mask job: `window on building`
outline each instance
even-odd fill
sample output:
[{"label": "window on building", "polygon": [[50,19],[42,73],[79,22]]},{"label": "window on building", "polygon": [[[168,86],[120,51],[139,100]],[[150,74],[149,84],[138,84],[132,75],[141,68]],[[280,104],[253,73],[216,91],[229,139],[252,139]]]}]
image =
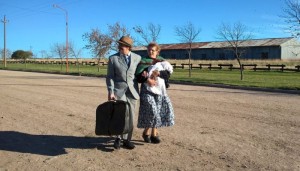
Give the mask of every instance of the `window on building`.
[{"label": "window on building", "polygon": [[261,59],[268,59],[268,52],[262,52],[261,55]]}]

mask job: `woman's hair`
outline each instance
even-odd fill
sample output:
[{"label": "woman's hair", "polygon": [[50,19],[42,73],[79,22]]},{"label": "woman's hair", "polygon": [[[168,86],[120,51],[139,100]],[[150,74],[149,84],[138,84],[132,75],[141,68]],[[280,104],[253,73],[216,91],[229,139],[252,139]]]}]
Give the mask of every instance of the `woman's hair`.
[{"label": "woman's hair", "polygon": [[154,47],[156,47],[156,50],[158,51],[158,55],[161,49],[159,45],[155,42],[152,42],[148,44],[147,49]]}]

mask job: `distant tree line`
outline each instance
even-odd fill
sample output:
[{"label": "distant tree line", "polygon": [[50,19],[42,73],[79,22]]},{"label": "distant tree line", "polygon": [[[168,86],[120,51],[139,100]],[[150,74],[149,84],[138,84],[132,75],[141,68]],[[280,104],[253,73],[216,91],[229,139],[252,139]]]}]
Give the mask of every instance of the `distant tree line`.
[{"label": "distant tree line", "polygon": [[31,51],[28,51],[18,50],[14,52],[13,52],[11,56],[12,59],[22,59],[24,60],[32,58],[33,54]]}]

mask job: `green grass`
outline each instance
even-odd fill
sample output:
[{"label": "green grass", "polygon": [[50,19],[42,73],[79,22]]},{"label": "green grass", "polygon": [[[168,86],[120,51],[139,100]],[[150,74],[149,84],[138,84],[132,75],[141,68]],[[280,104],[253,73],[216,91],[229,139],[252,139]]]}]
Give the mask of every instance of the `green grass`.
[{"label": "green grass", "polygon": [[174,73],[171,77],[171,80],[182,81],[186,81],[194,83],[205,84],[215,84],[230,85],[246,87],[258,87],[262,88],[283,89],[296,90],[300,90],[300,72],[291,72],[269,71],[259,71],[245,70],[243,80],[240,80],[240,72],[237,70],[230,71],[228,70],[204,70],[206,69],[200,70],[192,70],[192,76],[190,79],[188,76],[188,70],[176,69]]},{"label": "green grass", "polygon": [[[170,80],[177,81],[188,82],[198,84],[217,84],[238,86],[247,87],[253,87],[266,88],[277,89],[296,90],[300,90],[300,72],[288,71],[281,72],[279,71],[262,71],[244,70],[244,79],[240,81],[240,74],[239,70],[234,70],[232,71],[224,69],[223,70],[193,69],[191,78],[188,77],[188,69],[175,69],[172,75]],[[61,70],[61,65],[49,64],[8,64],[6,69],[11,70],[35,71],[42,72],[58,73],[65,74],[66,72],[66,67],[64,64]],[[81,65],[78,72],[78,67],[74,65],[69,65],[69,74],[76,75],[99,76],[105,76],[107,71],[106,66],[101,66],[99,72],[97,66]],[[4,69],[3,64],[0,64],[0,69]]]},{"label": "green grass", "polygon": [[[66,65],[52,64],[25,64],[15,63],[13,64],[7,64],[7,68],[5,69],[12,70],[32,71],[42,72],[57,73],[65,74],[66,72]],[[106,75],[107,69],[107,67],[105,66],[100,66],[100,67],[99,71],[97,66],[84,65],[80,65],[80,67],[73,65],[69,65],[69,72],[67,73],[74,75],[90,75],[101,76]],[[0,69],[4,69],[4,67],[1,63],[0,65]]]}]

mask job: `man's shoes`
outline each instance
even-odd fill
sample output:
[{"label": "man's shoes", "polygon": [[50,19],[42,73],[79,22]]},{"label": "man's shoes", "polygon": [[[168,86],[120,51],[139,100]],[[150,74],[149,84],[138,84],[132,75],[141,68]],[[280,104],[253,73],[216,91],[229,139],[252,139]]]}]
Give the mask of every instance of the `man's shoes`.
[{"label": "man's shoes", "polygon": [[115,149],[120,149],[121,143],[121,139],[120,138],[116,138],[114,142],[114,145],[113,145]]},{"label": "man's shoes", "polygon": [[160,136],[152,136],[152,134],[150,138],[151,142],[152,143],[157,144],[161,142],[160,138],[158,137]]},{"label": "man's shoes", "polygon": [[150,135],[147,135],[143,133],[142,138],[143,136],[144,141],[147,143],[151,143]]},{"label": "man's shoes", "polygon": [[129,149],[134,149],[135,147],[135,145],[131,142],[127,140],[124,140],[123,143],[123,147]]}]

